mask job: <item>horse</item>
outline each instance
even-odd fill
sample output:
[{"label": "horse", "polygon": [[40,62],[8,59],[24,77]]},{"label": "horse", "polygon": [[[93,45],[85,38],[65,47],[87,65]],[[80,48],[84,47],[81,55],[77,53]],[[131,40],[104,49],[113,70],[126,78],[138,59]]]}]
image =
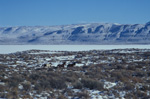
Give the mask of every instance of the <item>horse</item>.
[{"label": "horse", "polygon": [[67,67],[74,67],[76,63],[74,61],[72,64],[68,64]]},{"label": "horse", "polygon": [[47,64],[43,64],[42,67],[45,68],[50,68],[51,67],[51,63],[45,63]]},{"label": "horse", "polygon": [[58,64],[57,67],[61,68],[65,68],[64,67],[66,63],[67,62],[63,62],[63,64]]}]

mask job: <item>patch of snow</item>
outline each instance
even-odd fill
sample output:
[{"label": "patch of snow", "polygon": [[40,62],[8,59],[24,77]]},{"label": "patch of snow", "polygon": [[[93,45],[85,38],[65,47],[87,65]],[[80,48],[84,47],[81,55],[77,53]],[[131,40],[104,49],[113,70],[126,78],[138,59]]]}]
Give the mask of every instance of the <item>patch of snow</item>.
[{"label": "patch of snow", "polygon": [[50,58],[45,58],[46,61],[50,61],[52,59]]},{"label": "patch of snow", "polygon": [[56,61],[58,62],[51,62],[52,65],[50,66],[56,67],[60,64],[62,63],[60,62]]},{"label": "patch of snow", "polygon": [[4,82],[0,82],[0,85],[5,85],[5,83]]},{"label": "patch of snow", "polygon": [[117,85],[115,84],[117,83],[113,83],[111,82],[105,81],[104,83],[104,87],[105,89],[109,89]]},{"label": "patch of snow", "polygon": [[120,91],[119,94],[122,99],[123,99],[126,94],[126,92],[124,91]]},{"label": "patch of snow", "polygon": [[79,89],[72,89],[75,93],[80,92],[82,91]]},{"label": "patch of snow", "polygon": [[29,50],[34,49],[44,50],[57,51],[80,51],[95,50],[93,49],[98,50],[105,50],[118,49],[133,48],[146,49],[150,49],[150,45],[0,45],[0,53],[6,54],[7,53],[13,53],[19,51]]},{"label": "patch of snow", "polygon": [[98,90],[88,90],[89,93],[91,97],[91,99],[108,99],[108,96],[107,95],[103,95],[101,94],[102,92]]},{"label": "patch of snow", "polygon": [[63,56],[55,57],[55,59],[62,60],[71,60],[75,58],[75,55],[72,55],[68,56]]},{"label": "patch of snow", "polygon": [[147,96],[149,96],[150,95],[150,91],[147,91]]},{"label": "patch of snow", "polygon": [[82,63],[76,63],[75,66],[78,67],[84,66],[84,64]]},{"label": "patch of snow", "polygon": [[5,76],[3,77],[6,79],[9,77]]},{"label": "patch of snow", "polygon": [[21,89],[23,89],[23,85],[19,84],[18,88]]}]

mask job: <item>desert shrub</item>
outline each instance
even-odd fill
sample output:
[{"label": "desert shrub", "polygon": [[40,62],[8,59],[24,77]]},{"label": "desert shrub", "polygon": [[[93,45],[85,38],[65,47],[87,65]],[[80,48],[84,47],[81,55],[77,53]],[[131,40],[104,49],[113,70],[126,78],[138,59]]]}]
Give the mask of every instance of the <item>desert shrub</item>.
[{"label": "desert shrub", "polygon": [[20,76],[13,76],[9,78],[8,81],[8,86],[11,87],[18,87],[18,86],[20,82],[23,82],[23,78]]},{"label": "desert shrub", "polygon": [[36,82],[34,83],[35,85],[34,89],[37,90],[42,90],[40,89],[44,90],[52,88],[61,89],[66,87],[65,80],[67,80],[63,77],[60,77],[62,76],[58,74],[60,73],[50,72],[40,71],[42,72],[38,72],[30,75],[30,80],[31,78],[32,82]]},{"label": "desert shrub", "polygon": [[150,76],[150,72],[147,72],[147,76]]},{"label": "desert shrub", "polygon": [[141,98],[140,97],[142,98],[147,96],[146,93],[142,92],[139,90],[138,90],[134,93],[137,97]]},{"label": "desert shrub", "polygon": [[83,91],[85,92],[81,92],[77,94],[77,97],[80,99],[90,99],[90,97],[88,93],[89,92],[87,92]]},{"label": "desert shrub", "polygon": [[103,88],[103,84],[101,82],[91,79],[85,79],[85,78],[81,80],[81,82],[83,85],[83,86],[87,88],[92,89],[102,90]]},{"label": "desert shrub", "polygon": [[82,69],[88,69],[90,67],[88,66],[82,66]]},{"label": "desert shrub", "polygon": [[0,93],[0,98],[2,99],[6,99],[7,95],[6,97],[6,93]]},{"label": "desert shrub", "polygon": [[28,94],[27,94],[23,96],[22,99],[34,99]]},{"label": "desert shrub", "polygon": [[150,99],[150,96],[143,96],[142,99]]},{"label": "desert shrub", "polygon": [[57,99],[67,99],[64,95],[60,95],[60,97],[59,95]]},{"label": "desert shrub", "polygon": [[30,77],[32,80],[38,80],[40,77],[40,75],[35,73],[36,74],[31,74]]},{"label": "desert shrub", "polygon": [[15,99],[14,96],[9,93],[6,95],[6,99]]},{"label": "desert shrub", "polygon": [[41,93],[43,89],[39,83],[36,83],[34,87],[34,91],[35,89],[39,95]]},{"label": "desert shrub", "polygon": [[9,99],[18,99],[18,91],[16,90],[12,90],[5,96]]},{"label": "desert shrub", "polygon": [[132,93],[130,92],[131,93],[127,93],[124,98],[127,99],[138,99],[138,97]]},{"label": "desert shrub", "polygon": [[83,84],[79,81],[78,81],[74,83],[73,86],[75,89],[82,89],[83,88]]},{"label": "desert shrub", "polygon": [[26,91],[29,91],[31,88],[31,83],[30,82],[26,82],[21,85],[23,85],[23,89]]},{"label": "desert shrub", "polygon": [[18,75],[15,75],[10,78],[9,79],[13,81],[19,82],[23,82],[24,81],[24,77],[23,79],[21,75],[16,76]]},{"label": "desert shrub", "polygon": [[117,65],[116,68],[119,69],[123,69],[123,66]]},{"label": "desert shrub", "polygon": [[129,70],[134,70],[132,71],[136,70],[135,66],[131,65],[130,65],[126,68]]},{"label": "desert shrub", "polygon": [[115,78],[117,79],[115,80],[119,80],[124,82],[125,81],[126,81],[124,76],[123,76],[121,72],[113,72],[112,74],[111,72],[111,76]]},{"label": "desert shrub", "polygon": [[150,80],[146,80],[147,83],[150,83]]},{"label": "desert shrub", "polygon": [[8,66],[6,66],[2,64],[0,64],[0,71],[6,70],[4,69]]},{"label": "desert shrub", "polygon": [[76,78],[72,77],[65,77],[65,79],[64,77],[65,81],[70,82],[75,82],[76,80]]},{"label": "desert shrub", "polygon": [[80,78],[82,76],[80,74],[70,71],[68,72],[63,74],[64,77],[71,77],[75,79]]},{"label": "desert shrub", "polygon": [[[39,80],[39,86],[37,83],[38,86],[44,90],[50,88],[51,88],[50,82],[47,80]],[[37,86],[36,85],[36,87],[37,87]],[[39,89],[39,88],[38,87],[38,89]]]},{"label": "desert shrub", "polygon": [[45,72],[47,73],[43,72],[42,74],[45,74],[48,78],[50,76],[55,77],[59,77],[59,73],[51,72]]},{"label": "desert shrub", "polygon": [[5,86],[4,85],[0,85],[0,92],[4,92],[5,88]]},{"label": "desert shrub", "polygon": [[149,88],[148,85],[144,85],[139,89],[145,92],[148,90],[150,90],[150,86]]},{"label": "desert shrub", "polygon": [[118,79],[122,78],[123,76],[121,72],[114,72],[113,71],[112,76],[117,78]]},{"label": "desert shrub", "polygon": [[136,72],[136,76],[139,77],[143,77],[144,75],[144,73],[142,72]]},{"label": "desert shrub", "polygon": [[8,84],[9,88],[14,87],[18,87],[19,83],[20,82],[12,81],[14,82],[9,82]]},{"label": "desert shrub", "polygon": [[85,75],[86,75],[90,78],[95,78],[96,75],[99,75],[98,73],[96,74],[96,71],[92,70],[85,73]]},{"label": "desert shrub", "polygon": [[67,87],[65,83],[65,80],[62,78],[55,78],[57,77],[53,78],[49,81],[52,88],[61,89],[66,88]]},{"label": "desert shrub", "polygon": [[144,66],[142,65],[137,65],[136,68],[142,68]]},{"label": "desert shrub", "polygon": [[126,82],[124,89],[127,90],[134,90],[135,87],[134,84],[130,83],[131,82]]},{"label": "desert shrub", "polygon": [[142,82],[141,78],[137,77],[133,77],[131,80],[136,83],[138,83]]}]

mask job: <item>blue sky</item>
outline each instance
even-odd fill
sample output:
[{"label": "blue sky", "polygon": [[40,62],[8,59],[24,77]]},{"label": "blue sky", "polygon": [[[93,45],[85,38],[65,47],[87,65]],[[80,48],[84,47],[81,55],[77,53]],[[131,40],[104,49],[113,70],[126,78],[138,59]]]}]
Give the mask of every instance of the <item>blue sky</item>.
[{"label": "blue sky", "polygon": [[119,23],[128,24],[126,23],[132,24],[139,23],[143,24],[149,21],[150,21],[150,0],[0,0],[0,26],[39,26],[46,25],[44,26],[53,25],[64,25],[68,24],[89,23],[98,22],[105,23]]}]

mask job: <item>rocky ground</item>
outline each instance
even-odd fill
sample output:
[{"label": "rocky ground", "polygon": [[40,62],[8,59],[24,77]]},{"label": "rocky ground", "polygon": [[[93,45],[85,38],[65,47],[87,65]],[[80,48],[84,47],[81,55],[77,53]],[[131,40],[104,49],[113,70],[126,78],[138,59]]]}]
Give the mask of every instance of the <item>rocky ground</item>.
[{"label": "rocky ground", "polygon": [[25,98],[32,99],[118,99],[150,99],[150,49],[117,49],[115,50],[102,50],[80,51],[59,51],[37,50],[31,50],[20,52],[13,53],[9,54],[0,54],[0,98],[9,99],[27,99]]}]

